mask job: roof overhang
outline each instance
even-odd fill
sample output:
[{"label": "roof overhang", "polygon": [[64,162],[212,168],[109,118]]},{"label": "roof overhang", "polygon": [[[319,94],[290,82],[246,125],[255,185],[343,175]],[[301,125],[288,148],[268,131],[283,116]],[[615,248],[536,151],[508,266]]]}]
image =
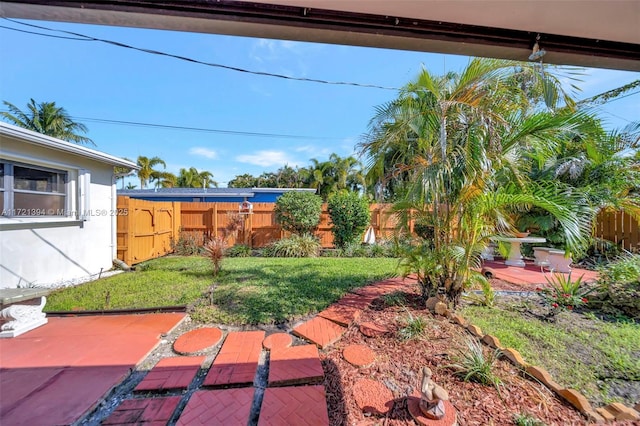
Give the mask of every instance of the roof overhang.
[{"label": "roof overhang", "polygon": [[640,0],[583,0],[567,1],[545,0],[510,1],[498,0],[459,0],[437,1],[401,0],[256,0],[249,2],[228,0],[154,1],[148,0],[126,1],[73,1],[17,0],[0,2],[0,12],[7,17],[162,29],[377,47],[523,60],[527,60],[537,36],[540,35],[540,44],[547,52],[543,60],[548,63],[640,71]]},{"label": "roof overhang", "polygon": [[5,138],[9,138],[39,146],[58,151],[80,156],[111,165],[126,168],[133,170],[138,170],[139,168],[136,163],[95,150],[78,145],[12,125],[0,121],[0,141]]}]

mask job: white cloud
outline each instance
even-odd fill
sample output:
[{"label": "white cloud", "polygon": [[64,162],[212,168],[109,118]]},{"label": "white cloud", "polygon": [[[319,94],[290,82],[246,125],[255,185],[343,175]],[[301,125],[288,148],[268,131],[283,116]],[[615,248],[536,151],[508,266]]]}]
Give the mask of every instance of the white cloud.
[{"label": "white cloud", "polygon": [[213,150],[207,148],[201,147],[194,147],[189,150],[189,154],[194,155],[205,157],[211,159],[215,159],[217,156],[217,152]]},{"label": "white cloud", "polygon": [[286,164],[293,167],[298,166],[297,161],[288,156],[287,152],[279,151],[268,151],[264,150],[262,151],[258,151],[252,154],[239,155],[235,158],[239,162],[265,167],[278,166],[283,166]]}]

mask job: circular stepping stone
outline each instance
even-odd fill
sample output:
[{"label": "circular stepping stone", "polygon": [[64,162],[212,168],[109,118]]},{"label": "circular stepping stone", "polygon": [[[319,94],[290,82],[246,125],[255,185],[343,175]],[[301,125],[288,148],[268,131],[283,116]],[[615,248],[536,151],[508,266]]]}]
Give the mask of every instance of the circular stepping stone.
[{"label": "circular stepping stone", "polygon": [[384,415],[390,411],[394,403],[394,398],[392,392],[382,383],[369,379],[359,379],[352,388],[355,401],[358,406],[363,412]]},{"label": "circular stepping stone", "polygon": [[359,329],[362,334],[368,337],[379,337],[384,335],[390,331],[387,328],[379,325],[372,322],[365,322],[359,325]]},{"label": "circular stepping stone", "polygon": [[357,367],[365,367],[371,365],[375,360],[376,356],[375,352],[366,346],[362,345],[357,345],[353,344],[346,347],[343,351],[343,358],[348,362],[353,365]]},{"label": "circular stepping stone", "polygon": [[410,396],[408,399],[408,409],[410,414],[419,425],[426,426],[457,426],[457,416],[456,411],[452,404],[448,401],[443,401],[445,408],[445,416],[441,419],[437,420],[431,419],[425,416],[419,406],[420,398],[415,396]]},{"label": "circular stepping stone", "polygon": [[222,340],[223,333],[220,329],[213,327],[206,327],[187,332],[178,337],[174,343],[173,348],[176,353],[187,355],[203,351],[204,350],[216,345]]},{"label": "circular stepping stone", "polygon": [[293,342],[292,336],[287,333],[275,333],[270,335],[265,338],[262,344],[264,349],[269,350],[280,348],[286,348],[291,346]]}]

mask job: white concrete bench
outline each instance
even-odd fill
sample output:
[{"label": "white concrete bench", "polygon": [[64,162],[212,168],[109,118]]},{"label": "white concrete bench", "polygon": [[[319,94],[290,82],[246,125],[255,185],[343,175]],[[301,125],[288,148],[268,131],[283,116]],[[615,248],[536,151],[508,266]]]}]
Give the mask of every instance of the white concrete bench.
[{"label": "white concrete bench", "polygon": [[571,265],[572,260],[571,256],[565,258],[565,251],[556,249],[552,249],[548,251],[548,256],[549,268],[552,272],[556,272],[567,273],[571,272],[570,263]]},{"label": "white concrete bench", "polygon": [[547,247],[533,247],[534,255],[534,264],[538,266],[549,266],[549,251],[555,249]]}]

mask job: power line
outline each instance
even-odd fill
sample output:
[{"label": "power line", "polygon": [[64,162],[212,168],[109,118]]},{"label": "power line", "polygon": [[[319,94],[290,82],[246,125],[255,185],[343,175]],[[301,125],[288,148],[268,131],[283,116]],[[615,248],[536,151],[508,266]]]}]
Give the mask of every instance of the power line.
[{"label": "power line", "polygon": [[[297,135],[273,133],[240,131],[236,130],[218,129],[183,126],[150,123],[131,121],[117,120],[75,116],[70,116],[71,119],[80,121],[138,127],[156,128],[161,129],[194,131],[198,132],[222,134],[234,136],[262,137],[267,138],[297,139],[304,140],[341,140],[345,138],[322,136],[315,136]],[[7,110],[0,110],[0,112],[10,112]]]},{"label": "power line", "polygon": [[[271,77],[289,80],[308,82],[332,85],[338,85],[398,91],[398,88],[388,87],[371,84],[328,80],[289,76],[281,74],[250,70],[238,67],[203,61],[179,55],[172,54],[151,49],[141,48],[119,42],[94,37],[69,31],[50,28],[33,24],[29,24],[8,18],[2,16],[2,19],[21,25],[32,27],[47,31],[58,32],[71,35],[78,38],[67,38],[73,40],[90,41],[96,41],[120,47],[134,50],[150,54],[163,56],[207,66],[260,76]],[[47,34],[23,31],[18,29],[2,26],[2,28],[22,32],[48,37],[55,37],[51,35]],[[58,38],[65,38],[67,37],[57,37]]]}]

